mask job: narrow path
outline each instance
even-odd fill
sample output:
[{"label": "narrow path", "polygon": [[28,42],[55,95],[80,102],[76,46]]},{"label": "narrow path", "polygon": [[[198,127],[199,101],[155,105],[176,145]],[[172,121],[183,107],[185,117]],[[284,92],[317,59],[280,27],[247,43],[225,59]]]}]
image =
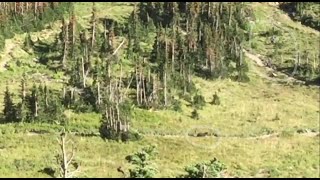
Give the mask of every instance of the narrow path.
[{"label": "narrow path", "polygon": [[[279,71],[277,71],[271,68],[266,66],[261,58],[262,56],[258,54],[256,55],[251,53],[246,50],[243,50],[245,54],[248,58],[252,60],[260,67],[264,67],[266,70],[268,72],[274,75],[271,77],[264,73],[256,69],[253,69],[257,75],[258,74],[261,77],[268,80],[280,83],[294,83],[292,82],[299,84],[305,84],[305,82],[300,80],[294,79],[296,78],[291,77],[286,74]],[[284,79],[276,78],[280,75],[283,77],[285,77]],[[275,73],[276,71],[276,75]]]},{"label": "narrow path", "polygon": [[[215,137],[218,138],[229,138],[248,139],[265,139],[275,137],[279,137],[279,133],[275,133],[271,134],[263,135],[250,137],[234,136],[227,136]],[[211,136],[199,137],[187,135],[168,135],[150,134],[142,134],[142,136],[151,137],[157,137],[176,138],[203,138],[214,137],[216,136]],[[32,131],[25,134],[28,136],[47,135],[54,135],[59,136],[60,133],[39,132]],[[296,133],[296,135],[299,135],[309,137],[315,137],[320,135],[320,133],[318,132],[306,132],[304,133]],[[85,134],[73,132],[71,132],[68,134],[79,136],[92,136],[99,137],[100,135],[99,133]]]}]

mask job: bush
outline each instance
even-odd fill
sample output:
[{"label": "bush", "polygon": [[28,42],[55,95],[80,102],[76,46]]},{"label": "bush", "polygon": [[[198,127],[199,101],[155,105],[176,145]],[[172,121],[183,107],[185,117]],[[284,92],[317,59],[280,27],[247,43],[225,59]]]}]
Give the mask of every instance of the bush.
[{"label": "bush", "polygon": [[276,116],[271,120],[276,121],[280,120],[280,118],[277,112],[276,115]]},{"label": "bush", "polygon": [[181,106],[181,102],[178,100],[174,99],[172,103],[172,108],[174,111],[181,112],[182,110]]},{"label": "bush", "polygon": [[28,171],[32,170],[35,166],[36,165],[32,162],[34,161],[23,159],[15,159],[13,163],[13,164],[18,171]]},{"label": "bush", "polygon": [[120,140],[124,142],[133,141],[137,141],[141,139],[142,139],[142,137],[138,132],[132,131],[125,131],[127,132],[121,131],[116,131],[112,129],[109,129],[102,125],[99,130],[100,134],[103,139],[106,139],[120,141]]},{"label": "bush", "polygon": [[285,130],[281,132],[280,136],[286,138],[293,137],[294,135],[294,131],[290,130]]},{"label": "bush", "polygon": [[195,95],[193,98],[193,102],[192,104],[194,108],[198,109],[202,109],[205,105],[206,102],[205,101],[204,97],[201,95]]},{"label": "bush", "polygon": [[199,119],[199,115],[196,109],[194,109],[191,114],[191,118],[198,120]]},{"label": "bush", "polygon": [[155,146],[149,146],[142,149],[142,150],[132,155],[128,155],[126,158],[127,161],[136,166],[132,169],[129,169],[130,177],[131,178],[153,178],[158,169],[154,168],[150,162],[150,160],[153,160],[156,154],[157,154]]},{"label": "bush", "polygon": [[179,97],[186,101],[190,103],[192,103],[192,96],[189,94],[183,94],[185,95],[181,94],[180,93]]},{"label": "bush", "polygon": [[220,99],[218,95],[217,94],[216,92],[213,96],[213,99],[211,103],[213,105],[220,105]]},{"label": "bush", "polygon": [[195,165],[186,167],[185,170],[187,173],[188,174],[181,177],[188,178],[212,178],[219,177],[223,176],[221,174],[226,168],[224,164],[220,162],[215,158],[209,162],[199,163]]},{"label": "bush", "polygon": [[131,130],[127,132],[122,134],[121,140],[124,141],[137,141],[142,139],[142,136],[137,132]]}]

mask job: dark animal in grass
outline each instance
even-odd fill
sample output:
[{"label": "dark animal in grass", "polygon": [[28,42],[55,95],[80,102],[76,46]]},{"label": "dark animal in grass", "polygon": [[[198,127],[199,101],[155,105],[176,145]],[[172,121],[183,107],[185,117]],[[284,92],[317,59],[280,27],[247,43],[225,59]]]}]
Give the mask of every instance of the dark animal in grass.
[{"label": "dark animal in grass", "polygon": [[43,169],[39,171],[37,171],[45,174],[46,174],[52,177],[56,177],[53,175],[55,174],[55,170],[53,168],[47,167]]},{"label": "dark animal in grass", "polygon": [[216,92],[213,96],[213,99],[211,103],[213,105],[220,105],[221,101],[220,103],[220,99],[218,95],[217,94]]},{"label": "dark animal in grass", "polygon": [[201,133],[197,133],[197,135],[195,136],[200,137],[204,137],[209,136],[209,133],[207,132],[203,132]]},{"label": "dark animal in grass", "polygon": [[117,169],[117,171],[121,173],[124,177],[126,177],[125,173],[120,165]]}]

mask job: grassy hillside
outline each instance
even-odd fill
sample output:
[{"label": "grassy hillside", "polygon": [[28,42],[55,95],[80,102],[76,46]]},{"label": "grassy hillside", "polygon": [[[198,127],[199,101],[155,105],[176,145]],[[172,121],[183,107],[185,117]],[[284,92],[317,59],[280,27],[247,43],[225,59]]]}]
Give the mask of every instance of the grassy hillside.
[{"label": "grassy hillside", "polygon": [[[294,77],[301,79],[311,80],[318,77],[320,60],[319,59],[319,31],[304,26],[290,19],[288,15],[276,6],[264,5],[260,3],[252,3],[256,19],[251,25],[252,32],[252,38],[248,46],[256,54],[262,55],[265,62],[271,62],[276,69]],[[307,72],[306,64],[309,64],[314,70],[314,72]],[[274,36],[274,41],[272,44],[272,39]]]},{"label": "grassy hillside", "polygon": [[[184,173],[185,166],[217,157],[221,161],[227,165],[227,176],[236,177],[319,177],[319,148],[320,138],[313,135],[319,132],[319,87],[313,86],[295,85],[289,82],[285,84],[269,80],[266,67],[260,67],[251,59],[246,57],[249,67],[249,74],[250,82],[246,83],[235,82],[229,79],[205,80],[194,76],[195,83],[205,98],[206,106],[199,111],[200,117],[198,121],[190,118],[192,109],[187,101],[182,101],[182,113],[171,110],[162,110],[152,111],[135,108],[131,127],[143,135],[142,141],[123,143],[109,141],[105,142],[100,137],[92,136],[70,135],[77,145],[76,158],[81,164],[81,170],[80,177],[122,177],[116,169],[121,166],[128,170],[129,166],[124,157],[150,144],[156,144],[159,153],[155,161],[158,170],[157,177],[175,177]],[[54,167],[56,163],[54,158],[59,148],[56,139],[62,127],[58,125],[44,124],[0,124],[0,177],[50,177],[41,170],[47,167]],[[281,32],[280,39],[283,44],[279,50],[282,57],[277,56],[272,60],[281,68],[291,68],[298,47],[292,41],[292,36],[297,38],[296,42],[301,52],[306,51],[313,55],[317,56],[319,44],[319,32],[292,21],[281,11],[277,7],[260,3],[252,3],[252,7],[256,16],[252,32],[253,33],[252,44],[247,47],[252,53],[267,56],[273,52],[273,46],[268,43],[268,37],[260,35],[274,27]],[[3,99],[6,82],[17,95],[23,71],[28,73],[28,78],[40,82],[46,82],[51,87],[57,89],[61,88],[62,73],[52,71],[46,66],[34,61],[38,58],[36,54],[26,52],[21,48],[26,34],[17,34],[15,38],[6,40],[6,45],[0,57],[0,99]],[[72,132],[86,134],[98,134],[98,128],[100,124],[100,114],[86,113],[78,114],[66,112],[69,122],[68,127]],[[130,3],[96,3],[98,17],[109,17],[124,23],[133,8]],[[32,39],[40,38],[43,42],[52,43],[54,35],[60,31],[60,22],[55,22],[53,26],[40,32],[31,33]],[[87,27],[90,19],[91,3],[75,3],[76,14],[81,25]],[[204,131],[213,131],[217,136],[209,137],[195,137],[191,136]],[[215,92],[220,96],[221,106],[209,104]],[[315,66],[319,66],[319,59],[315,58]],[[41,130],[46,131],[46,134],[34,133]],[[9,68],[2,67],[1,64],[9,64]],[[17,65],[18,61],[22,61],[22,65]]]}]

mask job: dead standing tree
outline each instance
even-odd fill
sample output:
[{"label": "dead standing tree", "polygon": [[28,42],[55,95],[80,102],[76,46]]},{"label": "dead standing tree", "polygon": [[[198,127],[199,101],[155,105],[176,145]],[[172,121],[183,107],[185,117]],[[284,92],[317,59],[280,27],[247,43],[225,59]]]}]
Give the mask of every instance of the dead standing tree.
[{"label": "dead standing tree", "polygon": [[[60,176],[64,178],[70,178],[74,177],[74,175],[80,171],[80,167],[78,163],[74,161],[75,151],[75,149],[73,143],[72,144],[72,149],[71,156],[69,156],[68,152],[67,154],[66,145],[70,143],[70,140],[65,140],[67,139],[67,135],[64,129],[60,135],[60,139],[57,139],[60,147],[61,152],[62,153],[58,155],[58,163],[60,166]],[[71,171],[70,166],[71,165],[73,166],[75,170]]]}]

